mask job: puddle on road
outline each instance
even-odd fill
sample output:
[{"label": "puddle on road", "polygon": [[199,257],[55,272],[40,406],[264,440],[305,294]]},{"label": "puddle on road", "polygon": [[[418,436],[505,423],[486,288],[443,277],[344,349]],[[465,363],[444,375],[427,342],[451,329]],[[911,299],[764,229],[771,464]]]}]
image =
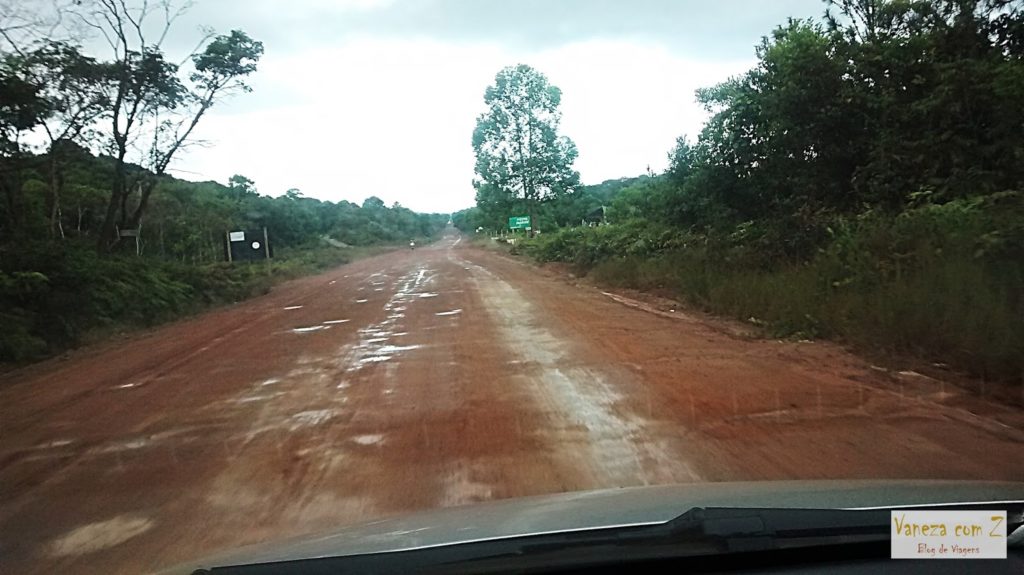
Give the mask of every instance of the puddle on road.
[{"label": "puddle on road", "polygon": [[151,443],[148,439],[142,438],[133,439],[118,441],[104,447],[99,448],[95,451],[98,453],[114,453],[135,450],[143,448],[147,446]]},{"label": "puddle on road", "polygon": [[406,331],[396,332],[398,322],[405,317],[408,302],[418,297],[418,290],[433,278],[428,268],[420,267],[400,277],[395,283],[396,291],[382,307],[388,314],[384,320],[359,329],[357,333],[361,339],[353,345],[346,346],[344,355],[340,360],[346,371],[352,373],[370,365],[389,361],[398,354],[415,349],[421,346],[397,346],[389,344],[390,340],[399,334],[408,335]]},{"label": "puddle on road", "polygon": [[131,382],[114,386],[112,389],[128,389],[141,386],[144,382]]},{"label": "puddle on road", "polygon": [[[339,372],[350,373],[394,360],[402,354],[418,349],[423,345],[396,345],[395,337],[408,335],[408,331],[400,330],[400,325],[408,304],[419,299],[425,283],[433,277],[428,269],[419,266],[395,281],[400,293],[393,294],[385,303],[386,318],[356,330],[357,340],[341,347],[336,357],[304,356],[297,359],[295,367],[284,375],[252,384],[250,388],[231,402],[237,405],[258,406],[253,413],[254,420],[244,439],[246,444],[265,433],[288,433],[325,424],[338,417],[347,399],[345,395],[351,384],[350,379]],[[314,392],[316,401],[306,404],[306,411],[301,411],[303,405],[296,406],[288,400],[297,385]],[[348,318],[327,319],[318,324],[292,329],[295,334],[321,331],[334,325],[350,322]],[[394,371],[384,364],[380,375],[385,385],[381,391],[382,395],[391,389]],[[279,385],[282,392],[269,395],[266,385]],[[366,303],[368,299],[359,299],[357,303]],[[270,401],[283,396],[280,401]]]},{"label": "puddle on road", "polygon": [[380,355],[392,355],[421,348],[424,346],[417,344],[412,345],[398,346],[390,345],[384,346],[375,352]]},{"label": "puddle on road", "polygon": [[365,303],[369,300],[365,299],[358,299],[354,301],[357,303]]},{"label": "puddle on road", "polygon": [[318,331],[323,330],[330,329],[330,326],[320,325],[313,325],[315,326],[310,326],[294,328],[292,329],[292,333],[306,333]]},{"label": "puddle on road", "polygon": [[42,450],[58,448],[67,446],[72,444],[75,440],[63,439],[59,439],[35,445],[32,449],[38,450]]},{"label": "puddle on road", "polygon": [[85,525],[77,528],[52,542],[49,546],[49,555],[53,557],[64,557],[85,554],[113,547],[129,540],[153,528],[154,522],[148,518],[129,515],[121,515],[111,519]]},{"label": "puddle on road", "polygon": [[242,397],[234,400],[233,402],[237,404],[241,404],[257,402],[264,401],[277,398],[285,394],[282,392],[276,392],[276,393],[261,395],[254,395]]},{"label": "puddle on road", "polygon": [[437,316],[448,316],[457,315],[461,313],[463,309],[456,309],[452,310],[443,312],[438,312],[433,315]]},{"label": "puddle on road", "polygon": [[293,310],[300,309],[304,306],[300,305],[294,305],[290,306],[287,306],[282,309],[286,310]]},{"label": "puddle on road", "polygon": [[304,428],[320,425],[330,420],[336,416],[336,410],[326,409],[322,410],[309,410],[294,414],[289,419],[290,423],[289,430],[294,431]]},{"label": "puddle on road", "polygon": [[383,435],[379,434],[369,434],[365,435],[361,435],[357,436],[351,438],[351,440],[358,444],[366,446],[373,445],[379,443],[383,440]]}]

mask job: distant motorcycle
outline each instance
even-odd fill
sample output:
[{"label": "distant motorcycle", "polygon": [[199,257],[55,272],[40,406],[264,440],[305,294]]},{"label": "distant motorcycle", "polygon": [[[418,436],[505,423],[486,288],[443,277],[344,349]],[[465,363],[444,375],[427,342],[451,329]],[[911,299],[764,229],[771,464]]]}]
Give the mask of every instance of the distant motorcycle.
[{"label": "distant motorcycle", "polygon": [[410,241],[409,245],[411,250],[415,250],[415,243],[414,241]]}]

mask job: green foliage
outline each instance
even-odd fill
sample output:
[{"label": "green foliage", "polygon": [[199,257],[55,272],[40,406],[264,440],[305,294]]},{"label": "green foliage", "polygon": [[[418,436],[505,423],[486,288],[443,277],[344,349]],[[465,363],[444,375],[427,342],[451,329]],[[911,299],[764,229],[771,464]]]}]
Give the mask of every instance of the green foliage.
[{"label": "green foliage", "polygon": [[[644,175],[608,180],[595,185],[578,186],[570,192],[536,206],[534,216],[539,231],[551,231],[559,227],[580,225],[588,216],[605,208],[611,208],[619,196],[629,190],[646,190],[645,185],[656,185],[665,181],[663,176]],[[505,200],[500,194],[490,195],[492,188],[478,188],[478,206],[454,213],[452,219],[455,227],[466,233],[474,233],[479,226],[489,233],[496,233],[507,228],[507,220],[510,215],[524,215],[525,211],[522,206]],[[630,211],[630,215],[623,216],[615,215],[614,220],[620,221],[636,215]],[[606,214],[609,219],[613,216]]]},{"label": "green foliage", "polygon": [[234,30],[228,35],[219,35],[210,42],[202,53],[195,54],[192,59],[195,70],[190,77],[203,93],[211,98],[234,82],[237,87],[245,91],[251,90],[242,80],[256,71],[257,63],[263,54],[263,44],[250,38],[244,31]]},{"label": "green foliage", "polygon": [[773,31],[757,48],[758,62],[749,72],[696,93],[711,116],[695,143],[679,138],[666,174],[627,186],[609,199],[608,227],[563,229],[514,247],[541,261],[568,261],[602,283],[642,289],[667,289],[703,308],[763,325],[776,335],[838,338],[868,350],[918,355],[988,377],[1020,378],[1024,370],[1024,106],[1024,6],[1007,0],[831,0],[824,24],[794,19]]},{"label": "green foliage", "polygon": [[[212,263],[223,259],[224,234],[230,230],[267,227],[273,250],[320,245],[325,236],[353,246],[407,242],[411,239],[425,240],[435,235],[449,220],[446,214],[420,214],[398,205],[387,207],[377,198],[360,205],[345,201],[330,202],[304,197],[300,191],[292,189],[277,197],[260,196],[254,181],[240,175],[233,175],[226,186],[213,182],[189,182],[166,176],[157,179],[141,231],[143,255],[187,263]],[[59,223],[69,239],[95,238],[100,230],[108,197],[105,180],[114,170],[114,161],[106,156],[97,158],[80,149],[67,157]],[[22,169],[11,177],[19,189],[19,231],[22,236],[37,237],[45,231],[48,188],[41,176],[47,169],[49,157],[25,155],[21,163]],[[13,241],[10,227],[0,228],[0,244]],[[127,205],[130,210],[142,200],[137,190],[129,194]],[[140,167],[129,165],[129,173],[145,173]]]},{"label": "green foliage", "polygon": [[568,228],[549,234],[542,234],[517,246],[516,252],[527,254],[539,261],[562,261],[572,263],[582,271],[586,271],[599,262],[617,256],[625,255],[646,257],[685,246],[686,237],[674,229],[639,220],[633,220],[621,225]]},{"label": "green foliage", "polygon": [[641,222],[597,228],[568,229],[523,243],[520,250],[541,261],[570,261],[601,284],[645,290],[668,290],[703,309],[765,326],[776,336],[836,338],[872,352],[910,354],[948,364],[973,374],[996,378],[1017,378],[1024,369],[1024,195],[1015,192],[936,205],[926,203],[898,214],[872,213],[838,221],[830,233],[830,241],[810,261],[768,266],[758,265],[761,250],[743,239],[719,238],[674,232]]},{"label": "green foliage", "polygon": [[484,97],[488,110],[478,117],[472,140],[476,161],[475,170],[479,179],[474,181],[477,192],[477,205],[497,227],[502,218],[507,218],[513,209],[535,217],[538,205],[572,192],[578,184],[579,175],[571,167],[577,156],[576,146],[569,138],[559,135],[561,90],[550,84],[543,74],[526,65],[503,68],[496,76],[494,84],[486,89]]},{"label": "green foliage", "polygon": [[[102,183],[114,167],[111,158],[96,158],[82,151],[68,156],[63,211],[60,221],[68,239],[43,241],[46,218],[44,207],[48,187],[36,177],[48,165],[46,156],[26,156],[15,178],[21,193],[21,236],[0,236],[0,320],[6,328],[0,333],[0,361],[22,361],[38,358],[76,344],[92,331],[154,324],[221,303],[237,301],[266,292],[273,282],[325,269],[348,261],[367,246],[429,240],[449,219],[443,214],[418,214],[398,205],[388,207],[373,197],[361,206],[348,202],[321,202],[292,189],[276,198],[259,195],[252,180],[235,175],[227,187],[214,182],[194,183],[166,177],[159,178],[141,237],[143,257],[125,254],[102,257],[88,248],[98,230],[106,199]],[[225,234],[228,230],[259,228],[267,227],[275,257],[269,263],[232,265],[223,261]],[[355,247],[340,249],[323,241],[327,237]]]},{"label": "green foliage", "polygon": [[0,361],[24,361],[37,359],[77,344],[91,332],[150,326],[220,304],[234,302],[265,293],[278,281],[324,270],[345,263],[366,252],[366,248],[342,249],[326,246],[309,249],[282,249],[278,258],[268,262],[233,264],[218,262],[196,265],[164,260],[123,256],[102,258],[86,244],[79,242],[56,243],[44,242],[0,250],[6,271],[0,272],[0,319],[5,327],[0,333]]}]

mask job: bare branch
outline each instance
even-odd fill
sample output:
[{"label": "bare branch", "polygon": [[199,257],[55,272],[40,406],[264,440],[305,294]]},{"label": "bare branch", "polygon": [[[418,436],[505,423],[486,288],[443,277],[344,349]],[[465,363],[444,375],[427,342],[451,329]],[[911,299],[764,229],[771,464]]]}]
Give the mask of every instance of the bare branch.
[{"label": "bare branch", "polygon": [[165,22],[166,24],[163,31],[155,45],[158,46],[162,45],[171,26],[176,20],[187,12],[195,3],[191,0],[183,1],[175,12],[171,15],[170,10],[172,3],[170,0],[163,0],[162,3],[165,15]]},{"label": "bare branch", "polygon": [[201,28],[203,35],[192,50],[177,63],[179,68],[188,63],[192,58],[194,56],[199,53],[201,48],[212,38],[216,35],[215,31],[211,28]]}]

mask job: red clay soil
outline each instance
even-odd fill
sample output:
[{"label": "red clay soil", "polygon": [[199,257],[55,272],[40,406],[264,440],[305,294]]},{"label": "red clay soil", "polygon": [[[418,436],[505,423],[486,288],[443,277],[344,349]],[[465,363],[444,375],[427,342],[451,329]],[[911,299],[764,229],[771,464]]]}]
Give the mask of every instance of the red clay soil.
[{"label": "red clay soil", "polygon": [[241,545],[282,538],[406,512],[499,498],[608,487],[703,481],[816,478],[897,478],[1024,479],[1024,417],[1020,409],[985,400],[944,382],[910,373],[895,379],[830,344],[754,340],[721,323],[694,315],[663,310],[569,282],[493,252],[468,247],[454,234],[432,247],[386,254],[282,285],[267,296],[13,373],[0,378],[0,571],[12,573],[135,573],[152,571]]}]

